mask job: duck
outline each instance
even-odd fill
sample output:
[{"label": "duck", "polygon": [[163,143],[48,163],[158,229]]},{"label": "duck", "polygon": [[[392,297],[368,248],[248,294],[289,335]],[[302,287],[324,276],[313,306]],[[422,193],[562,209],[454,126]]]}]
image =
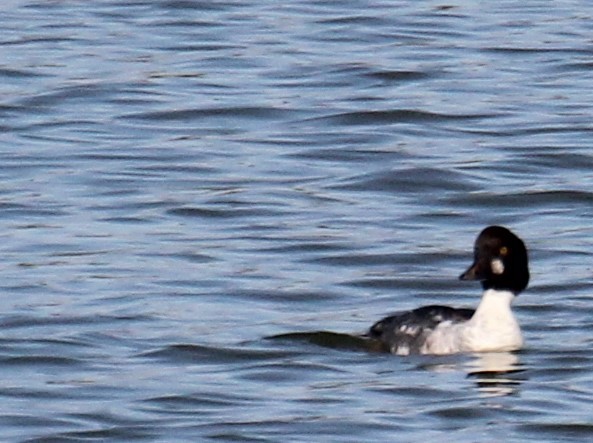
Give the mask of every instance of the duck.
[{"label": "duck", "polygon": [[527,288],[530,279],[527,249],[523,241],[506,227],[493,225],[482,230],[475,240],[473,264],[458,277],[462,281],[480,281],[483,290],[482,297],[476,309],[450,307],[436,304],[422,307],[409,311],[395,313],[373,324],[365,336],[379,344],[381,349],[397,355],[423,354],[440,355],[463,353],[506,352],[519,350],[523,347],[524,341],[519,324],[511,308],[512,303],[519,294]]}]

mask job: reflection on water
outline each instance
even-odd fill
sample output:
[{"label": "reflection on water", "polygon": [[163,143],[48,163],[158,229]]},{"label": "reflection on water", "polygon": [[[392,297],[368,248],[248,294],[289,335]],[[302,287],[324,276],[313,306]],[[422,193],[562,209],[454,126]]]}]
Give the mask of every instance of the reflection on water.
[{"label": "reflection on water", "polygon": [[490,396],[498,396],[514,394],[525,379],[524,373],[526,369],[520,362],[520,354],[508,352],[499,352],[497,353],[489,353],[473,354],[471,360],[465,363],[464,368],[468,373],[468,377],[474,380],[479,391]]},{"label": "reflection on water", "polygon": [[[525,379],[524,373],[526,369],[520,360],[520,354],[513,352],[492,352],[490,353],[459,354],[440,356],[412,356],[411,359],[422,357],[422,362],[416,365],[416,368],[436,372],[466,372],[469,379],[473,380],[479,392],[488,396],[501,396],[514,394]],[[379,342],[362,336],[326,331],[287,333],[266,337],[270,340],[305,342],[319,346],[335,349],[372,352],[389,352]],[[406,358],[399,356],[392,356],[397,359]]]}]

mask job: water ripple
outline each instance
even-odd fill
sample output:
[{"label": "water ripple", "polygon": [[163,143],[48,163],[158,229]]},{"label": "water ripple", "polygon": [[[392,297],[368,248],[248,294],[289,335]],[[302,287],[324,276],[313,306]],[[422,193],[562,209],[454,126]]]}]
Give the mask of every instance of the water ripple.
[{"label": "water ripple", "polygon": [[457,114],[450,114],[430,112],[411,109],[395,109],[397,110],[375,111],[363,111],[347,112],[315,118],[313,121],[327,122],[336,125],[342,125],[346,126],[361,125],[401,123],[429,123],[434,122],[476,120],[491,118],[487,115]]},{"label": "water ripple", "polygon": [[[482,2],[479,7],[465,3],[367,1],[362,9],[352,2],[299,2],[115,0],[105,2],[5,1],[2,17],[0,84],[2,301],[0,351],[2,438],[8,441],[206,441],[428,441],[439,439],[458,442],[555,440],[586,441],[591,435],[591,292],[593,269],[591,117],[591,14],[577,2]],[[379,318],[395,311],[432,303],[475,306],[481,288],[458,281],[457,276],[471,261],[474,235],[489,224],[509,224],[529,245],[532,283],[514,304],[527,344],[521,352],[495,355],[417,356],[397,359],[358,335]]]}]

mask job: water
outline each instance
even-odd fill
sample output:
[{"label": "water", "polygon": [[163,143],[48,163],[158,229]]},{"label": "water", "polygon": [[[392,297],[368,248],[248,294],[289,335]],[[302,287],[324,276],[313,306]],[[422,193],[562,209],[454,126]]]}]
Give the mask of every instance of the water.
[{"label": "water", "polygon": [[[6,1],[0,19],[0,178],[1,270],[0,419],[3,441],[425,441],[436,438],[443,442],[516,441],[584,441],[593,437],[592,278],[593,157],[591,151],[593,87],[593,15],[587,2],[500,1],[348,2],[22,1]],[[480,287],[455,279],[469,265],[474,237],[485,225],[506,224],[522,237],[530,248],[532,284],[515,304],[528,346],[517,354],[397,357],[366,350],[343,334],[361,332],[387,313],[431,303],[476,306]]]}]

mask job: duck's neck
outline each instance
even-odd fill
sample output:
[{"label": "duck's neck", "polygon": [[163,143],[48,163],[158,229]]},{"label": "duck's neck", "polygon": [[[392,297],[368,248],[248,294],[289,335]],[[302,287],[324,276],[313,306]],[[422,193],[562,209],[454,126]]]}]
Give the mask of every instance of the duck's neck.
[{"label": "duck's neck", "polygon": [[483,321],[488,323],[500,321],[504,320],[510,316],[512,317],[511,305],[515,297],[515,296],[511,291],[491,289],[484,291],[482,298],[471,320],[476,320]]},{"label": "duck's neck", "polygon": [[511,310],[511,304],[515,296],[511,291],[489,289],[484,292],[482,299],[473,316],[468,323],[469,328],[466,332],[469,347],[475,351],[486,351],[509,350],[519,349],[523,342],[520,329],[518,323]]}]

